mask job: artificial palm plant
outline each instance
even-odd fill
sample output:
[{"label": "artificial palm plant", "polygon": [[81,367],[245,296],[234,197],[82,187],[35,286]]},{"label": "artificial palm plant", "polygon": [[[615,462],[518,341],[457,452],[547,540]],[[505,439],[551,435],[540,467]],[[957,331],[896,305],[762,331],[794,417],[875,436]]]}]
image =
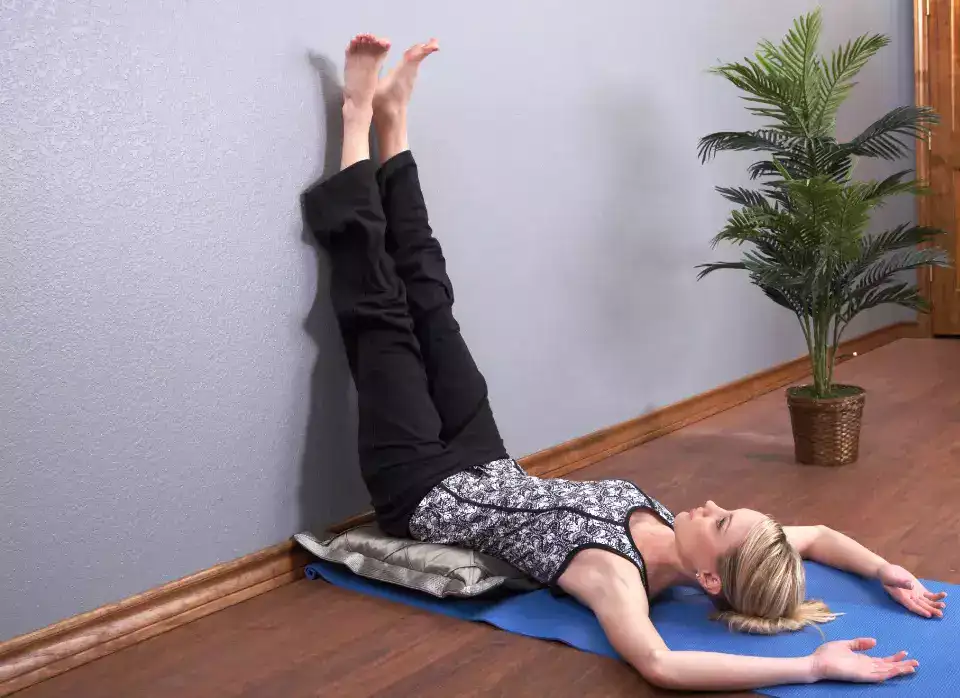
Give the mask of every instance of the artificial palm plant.
[{"label": "artificial palm plant", "polygon": [[714,241],[750,246],[737,261],[701,265],[700,278],[718,269],[742,269],[771,300],[793,312],[800,322],[812,365],[813,382],[802,389],[809,398],[825,401],[860,389],[833,383],[837,345],[850,321],[863,311],[886,303],[924,311],[927,307],[916,286],[902,276],[902,272],[929,265],[946,265],[947,255],[928,243],[942,231],[908,223],[871,235],[866,233],[871,213],[894,195],[922,193],[922,187],[909,170],[899,171],[882,180],[857,180],[853,177],[856,158],[866,157],[898,160],[909,154],[908,140],[926,138],[938,117],[926,106],[904,106],[892,109],[848,142],[836,140],[836,113],[855,85],[855,77],[873,56],[890,42],[881,34],[862,35],[823,57],[818,51],[822,22],[819,9],[795,20],[793,26],[779,44],[763,40],[752,58],[720,65],[713,70],[742,91],[749,112],[766,122],[757,130],[714,132],[699,141],[699,155],[704,163],[721,151],[757,151],[765,156],[748,168],[751,179],[759,182],[758,188],[718,187],[724,197],[738,205]]}]

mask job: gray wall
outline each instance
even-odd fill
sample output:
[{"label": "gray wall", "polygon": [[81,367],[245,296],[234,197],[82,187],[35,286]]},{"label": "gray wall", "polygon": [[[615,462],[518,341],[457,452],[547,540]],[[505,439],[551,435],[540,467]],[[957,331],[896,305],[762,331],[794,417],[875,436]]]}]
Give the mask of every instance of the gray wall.
[{"label": "gray wall", "polygon": [[[733,273],[696,283],[694,265],[732,252],[707,246],[728,210],[712,186],[742,182],[749,156],[726,156],[706,168],[697,163],[696,140],[708,131],[748,124],[735,92],[705,70],[717,60],[742,57],[761,36],[777,37],[813,2],[752,0],[637,3],[522,2],[288,3],[95,0],[81,4],[43,0],[0,8],[0,168],[2,172],[0,273],[0,640],[84,611],[357,512],[367,504],[354,455],[352,389],[326,295],[326,264],[304,240],[297,196],[323,169],[329,110],[322,103],[318,52],[339,66],[345,41],[357,30],[388,34],[398,48],[435,34],[444,48],[424,67],[410,120],[435,229],[446,246],[465,334],[486,374],[507,444],[518,457],[689,396],[803,353],[795,321]],[[896,43],[869,67],[842,124],[849,133],[887,108],[912,101],[911,10],[903,0],[828,0],[828,44],[870,29],[890,32]],[[865,330],[906,316],[884,310],[860,326]],[[899,220],[913,211],[907,200],[884,214]]]}]

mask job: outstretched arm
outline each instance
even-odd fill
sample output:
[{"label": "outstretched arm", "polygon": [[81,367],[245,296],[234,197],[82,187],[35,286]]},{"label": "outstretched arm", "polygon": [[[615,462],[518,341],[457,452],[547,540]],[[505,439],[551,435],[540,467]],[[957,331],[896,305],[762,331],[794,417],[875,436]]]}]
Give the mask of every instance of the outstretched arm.
[{"label": "outstretched arm", "polygon": [[942,617],[946,592],[931,593],[906,569],[892,564],[846,535],[824,526],[802,526],[797,527],[783,527],[788,539],[804,559],[808,559],[871,579],[877,579],[894,599],[912,611],[924,617]]},{"label": "outstretched arm", "polygon": [[874,647],[876,641],[867,638],[823,644],[813,655],[788,658],[776,658],[736,655],[705,651],[671,651],[650,621],[645,591],[635,568],[630,572],[621,568],[614,570],[594,570],[568,576],[562,582],[563,588],[593,610],[614,649],[650,683],[667,689],[713,691],[747,690],[782,684],[810,683],[826,679],[862,682],[881,682],[898,675],[912,673],[918,663],[905,659],[905,651],[886,658],[875,658],[858,652]]},{"label": "outstretched arm", "polygon": [[881,569],[889,563],[884,559],[848,536],[824,526],[785,526],[784,530],[789,541],[804,559],[809,559],[839,569],[857,574],[867,578],[877,578]]},{"label": "outstretched arm", "polygon": [[700,691],[723,690],[746,690],[781,684],[811,683],[816,680],[812,657],[772,658],[731,655],[713,652],[691,651],[671,651],[659,635],[649,618],[644,589],[608,581],[604,595],[594,594],[591,605],[612,647],[650,683],[667,689]]}]

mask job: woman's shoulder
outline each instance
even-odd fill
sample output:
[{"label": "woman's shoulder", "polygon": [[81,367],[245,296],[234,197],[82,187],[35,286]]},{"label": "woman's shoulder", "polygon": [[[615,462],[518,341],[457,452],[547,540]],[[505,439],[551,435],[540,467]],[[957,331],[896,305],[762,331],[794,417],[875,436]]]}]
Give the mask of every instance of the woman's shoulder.
[{"label": "woman's shoulder", "polygon": [[639,569],[633,563],[621,556],[603,549],[584,549],[577,554],[557,581],[558,586],[568,593],[582,601],[584,596],[588,597],[592,600],[598,596],[606,596],[624,591],[646,597]]},{"label": "woman's shoulder", "polygon": [[674,522],[674,514],[661,501],[644,490],[631,480],[623,479],[617,479],[616,482],[621,483],[627,488],[627,491],[631,491],[635,499],[635,507],[649,510],[659,518],[664,523],[672,527]]}]

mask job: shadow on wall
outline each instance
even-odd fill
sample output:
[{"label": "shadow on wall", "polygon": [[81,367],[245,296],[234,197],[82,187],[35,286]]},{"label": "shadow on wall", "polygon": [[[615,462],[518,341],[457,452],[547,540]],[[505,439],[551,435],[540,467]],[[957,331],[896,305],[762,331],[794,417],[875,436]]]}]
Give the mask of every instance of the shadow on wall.
[{"label": "shadow on wall", "polygon": [[[312,307],[304,322],[304,329],[317,346],[317,359],[311,374],[310,407],[302,459],[299,497],[301,530],[311,530],[318,533],[331,524],[358,512],[368,499],[360,474],[357,449],[356,430],[355,391],[328,291],[330,274],[329,260],[304,221],[301,239],[315,251],[317,263],[317,291]],[[337,78],[338,71],[334,63],[324,56],[311,54],[309,58],[318,80],[317,98],[320,102],[316,113],[323,115],[326,134],[321,178],[327,178],[339,170],[342,144],[337,136],[342,130],[342,90]]]}]

